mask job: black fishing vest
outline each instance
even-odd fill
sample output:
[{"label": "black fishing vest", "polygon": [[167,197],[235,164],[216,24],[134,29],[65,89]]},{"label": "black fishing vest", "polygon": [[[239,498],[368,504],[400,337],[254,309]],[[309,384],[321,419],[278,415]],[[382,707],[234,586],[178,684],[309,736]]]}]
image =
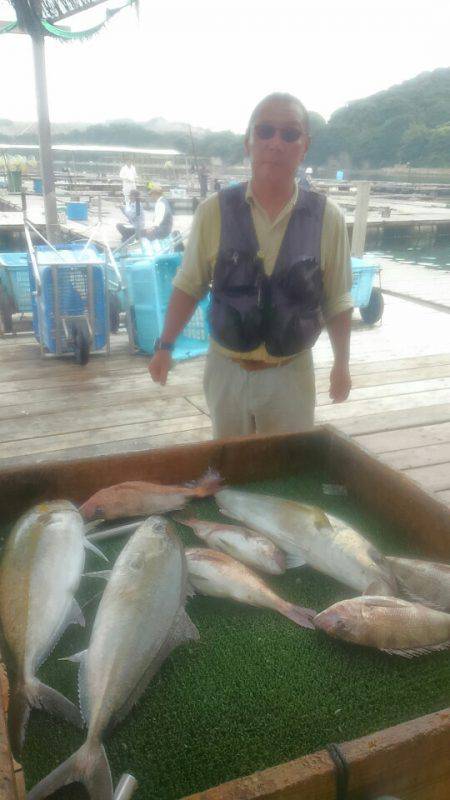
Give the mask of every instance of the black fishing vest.
[{"label": "black fishing vest", "polygon": [[320,263],[320,251],[323,216],[326,198],[314,192],[300,190],[298,200],[293,208],[272,275],[266,276],[262,259],[258,254],[259,247],[249,205],[246,200],[246,183],[219,191],[221,222],[220,248],[215,266],[211,295],[210,320],[212,338],[224,347],[239,352],[250,352],[263,343],[271,356],[290,356],[312,347],[321,331],[322,274]]}]

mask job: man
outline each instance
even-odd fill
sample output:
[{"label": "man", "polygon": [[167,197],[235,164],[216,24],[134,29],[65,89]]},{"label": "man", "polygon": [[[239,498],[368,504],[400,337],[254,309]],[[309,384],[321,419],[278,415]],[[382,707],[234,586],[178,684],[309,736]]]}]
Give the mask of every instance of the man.
[{"label": "man", "polygon": [[128,224],[119,222],[116,226],[124,241],[135,235],[139,237],[143,236],[145,229],[145,214],[140,197],[140,193],[136,190],[131,190],[129,197],[129,201],[127,205],[121,207],[122,211],[128,220]]},{"label": "man", "polygon": [[129,204],[131,191],[136,190],[137,178],[136,170],[134,164],[132,164],[131,159],[127,158],[120,171],[119,176],[122,181],[122,186],[125,205]]},{"label": "man", "polygon": [[284,94],[272,94],[260,102],[251,116],[244,143],[252,165],[251,182],[227,188],[198,206],[182,267],[176,277],[163,332],[148,368],[153,380],[164,385],[171,363],[170,352],[174,341],[194,312],[196,304],[211,286],[211,346],[205,370],[204,385],[215,437],[305,430],[314,424],[315,390],[311,348],[320,332],[322,316],[326,322],[334,353],[329,392],[332,402],[343,402],[350,392],[349,347],[352,302],[349,248],[344,219],[339,209],[327,198],[314,192],[298,190],[294,176],[309,146],[308,112],[297,98]]},{"label": "man", "polygon": [[173,215],[171,206],[169,200],[163,196],[163,190],[161,186],[157,184],[153,184],[149,192],[150,199],[155,202],[153,225],[151,229],[147,230],[145,234],[148,239],[160,239],[168,237],[172,231],[173,221]]}]

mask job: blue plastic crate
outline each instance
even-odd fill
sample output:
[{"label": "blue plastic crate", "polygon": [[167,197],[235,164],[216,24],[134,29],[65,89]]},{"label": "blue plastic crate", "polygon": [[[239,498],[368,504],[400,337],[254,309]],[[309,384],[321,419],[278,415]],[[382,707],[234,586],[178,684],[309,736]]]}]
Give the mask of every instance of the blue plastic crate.
[{"label": "blue plastic crate", "polygon": [[[62,264],[58,262],[57,271],[59,302],[59,312],[61,316],[72,316],[87,314],[88,272],[86,261],[99,261],[92,265],[93,281],[93,335],[92,350],[99,350],[105,347],[107,326],[104,277],[103,254],[93,247],[86,250],[84,244],[57,245],[56,247],[62,257],[73,263]],[[58,261],[55,253],[47,246],[38,246],[36,250],[42,287],[41,292],[38,298],[33,297],[33,325],[36,338],[50,353],[56,353],[55,304],[51,261]],[[71,351],[61,328],[61,343],[63,352]],[[31,284],[33,290],[35,284],[33,275],[31,272]],[[38,306],[40,314],[41,326],[39,325]]]},{"label": "blue plastic crate", "polygon": [[89,204],[86,202],[70,202],[66,204],[66,215],[68,220],[75,221],[88,221],[88,210]]},{"label": "blue plastic crate", "polygon": [[[166,311],[172,290],[172,282],[183,257],[179,252],[150,259],[143,258],[128,265],[125,269],[125,278],[128,290],[130,304],[133,310],[136,345],[145,352],[152,354],[155,340],[162,333]],[[182,333],[176,340],[173,355],[174,359],[181,360],[206,353],[208,349],[209,331],[207,316],[209,300],[206,298],[199,303],[192,318]]]},{"label": "blue plastic crate", "polygon": [[27,253],[17,252],[8,252],[6,253],[0,253],[0,277],[1,275],[1,267],[3,267],[7,273],[5,280],[5,287],[8,291],[12,290],[19,313],[30,312],[32,309],[32,303]]},{"label": "blue plastic crate", "polygon": [[379,273],[379,267],[362,259],[352,257],[352,284],[351,293],[354,306],[358,308],[365,308],[369,303],[375,275]]}]

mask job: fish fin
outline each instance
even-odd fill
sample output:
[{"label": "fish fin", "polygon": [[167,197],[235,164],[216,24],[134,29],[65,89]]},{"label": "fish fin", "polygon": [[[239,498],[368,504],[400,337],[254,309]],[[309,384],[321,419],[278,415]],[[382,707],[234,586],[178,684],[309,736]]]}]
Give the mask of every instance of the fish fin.
[{"label": "fish fin", "polygon": [[99,578],[105,579],[107,582],[111,576],[112,572],[112,570],[101,570],[99,571],[89,572],[83,573],[82,577]]},{"label": "fish fin", "polygon": [[188,641],[197,641],[201,638],[197,628],[191,620],[185,610],[181,609],[176,620],[170,636],[171,649],[172,649]]},{"label": "fish fin", "polygon": [[103,553],[99,548],[97,548],[95,544],[87,538],[85,536],[84,540],[84,544],[85,548],[91,551],[107,562],[109,562],[109,560]]},{"label": "fish fin", "polygon": [[95,519],[84,523],[85,534],[87,534],[92,531],[99,527],[99,525],[100,525],[105,522],[105,518],[97,518]]},{"label": "fish fin", "polygon": [[83,721],[80,713],[77,707],[69,700],[56,690],[35,679],[30,690],[28,692],[29,701],[31,706],[35,708],[43,709],[52,715],[60,717],[71,723],[78,728],[83,728]]},{"label": "fish fin", "polygon": [[315,627],[312,620],[317,614],[315,610],[306,608],[289,603],[286,603],[280,611],[280,613],[301,627],[315,630]]},{"label": "fish fin", "polygon": [[82,611],[79,605],[75,599],[73,599],[72,604],[70,608],[65,623],[67,627],[71,624],[77,624],[85,628],[85,619]]},{"label": "fish fin", "polygon": [[413,648],[397,649],[385,648],[381,648],[383,651],[391,655],[396,655],[411,659],[412,658],[420,656],[450,649],[450,640],[439,644]]},{"label": "fish fin", "polygon": [[62,657],[57,660],[61,661],[68,661],[76,663],[81,663],[84,659],[86,655],[87,651],[87,649],[80,651],[71,655],[71,656]]},{"label": "fish fin", "polygon": [[447,612],[447,607],[443,604],[436,603],[423,596],[414,593],[409,590],[407,586],[403,580],[397,577],[397,581],[402,594],[404,594],[407,600],[414,603],[418,603],[434,610],[440,611]]},{"label": "fish fin", "polygon": [[223,482],[219,473],[213,469],[209,468],[201,478],[199,481],[194,484],[193,493],[196,497],[204,497],[212,495],[219,491],[223,488]]},{"label": "fish fin", "polygon": [[27,800],[41,800],[51,795],[60,788],[69,784],[77,782],[84,784],[89,794],[90,800],[113,800],[113,786],[109,763],[104,748],[100,745],[94,752],[85,744],[68,759],[61,764],[51,773],[32,788],[27,796]]},{"label": "fish fin", "polygon": [[30,713],[30,705],[25,688],[25,684],[21,683],[14,687],[10,694],[8,712],[8,731],[10,744],[12,752],[15,758],[19,759],[25,738],[26,729]]},{"label": "fish fin", "polygon": [[291,569],[303,566],[307,563],[304,558],[298,551],[294,553],[286,553],[286,568]]},{"label": "fish fin", "polygon": [[188,581],[187,584],[186,591],[186,595],[189,599],[195,596],[197,592],[192,583]]}]

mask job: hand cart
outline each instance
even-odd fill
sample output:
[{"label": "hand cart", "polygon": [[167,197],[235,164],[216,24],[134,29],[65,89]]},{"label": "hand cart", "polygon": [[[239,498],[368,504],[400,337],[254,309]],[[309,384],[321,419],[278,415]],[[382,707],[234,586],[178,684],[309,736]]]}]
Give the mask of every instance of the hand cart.
[{"label": "hand cart", "polygon": [[[351,259],[353,280],[351,291],[354,307],[359,309],[363,321],[369,325],[373,325],[382,319],[384,308],[384,301],[381,288],[381,270],[379,266],[372,263],[365,259],[353,257]],[[374,280],[376,275],[378,275],[378,286],[374,286]]]}]

